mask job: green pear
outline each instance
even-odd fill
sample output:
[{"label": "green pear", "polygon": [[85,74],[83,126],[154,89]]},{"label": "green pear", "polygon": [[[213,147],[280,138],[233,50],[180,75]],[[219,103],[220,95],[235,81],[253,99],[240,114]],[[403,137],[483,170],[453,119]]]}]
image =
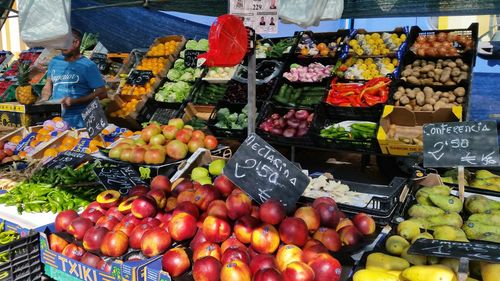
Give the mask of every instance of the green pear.
[{"label": "green pear", "polygon": [[217,176],[221,174],[226,163],[227,162],[223,159],[219,159],[212,161],[209,165],[209,173],[213,176]]},{"label": "green pear", "polygon": [[478,170],[477,172],[476,170],[475,177],[478,179],[486,179],[494,177],[496,177],[498,176],[494,174],[487,170]]},{"label": "green pear", "polygon": [[436,216],[445,214],[445,211],[437,207],[423,205],[421,204],[416,204],[412,206],[411,206],[408,211],[409,216],[413,217],[422,218],[433,216]]},{"label": "green pear", "polygon": [[392,235],[386,240],[385,247],[387,251],[391,254],[396,255],[401,255],[404,249],[410,246],[410,244],[404,237],[397,235]]},{"label": "green pear", "polygon": [[459,212],[463,209],[463,204],[461,200],[457,197],[453,196],[449,196],[437,194],[429,194],[429,198],[433,204],[440,208],[441,209],[448,212]]},{"label": "green pear", "polygon": [[191,173],[191,179],[195,181],[196,180],[200,178],[209,177],[209,172],[206,168],[202,167],[197,167],[193,169]]},{"label": "green pear", "polygon": [[409,247],[406,247],[401,254],[401,258],[402,258],[408,261],[410,264],[415,265],[425,265],[427,262],[427,257],[422,255],[418,255],[408,254],[408,251]]}]

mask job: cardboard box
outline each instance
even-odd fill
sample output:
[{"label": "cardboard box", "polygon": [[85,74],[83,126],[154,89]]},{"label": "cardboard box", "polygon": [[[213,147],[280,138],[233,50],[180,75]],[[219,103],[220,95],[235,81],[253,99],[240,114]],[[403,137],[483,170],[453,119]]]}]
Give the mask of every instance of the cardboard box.
[{"label": "cardboard box", "polygon": [[152,47],[160,43],[164,44],[165,43],[173,40],[179,42],[176,49],[172,54],[167,57],[169,57],[173,60],[178,57],[180,52],[184,49],[184,46],[186,42],[186,38],[184,36],[180,35],[170,35],[168,36],[156,38],[146,54],[147,57],[150,50],[151,52]]},{"label": "cardboard box", "polygon": [[40,233],[40,239],[41,259],[43,263],[66,273],[70,275],[86,281],[109,281],[113,280],[134,281],[140,281],[145,280],[144,273],[145,266],[154,261],[161,259],[161,255],[146,260],[132,261],[127,261],[125,262],[118,260],[111,261],[111,272],[107,273],[74,260],[67,257],[50,249],[47,236],[54,230],[54,224],[50,224],[46,229],[44,233]]},{"label": "cardboard box", "polygon": [[423,152],[423,142],[421,145],[413,144],[408,144],[390,137],[390,128],[396,126],[396,132],[398,131],[407,133],[409,136],[414,138],[421,137],[423,133],[422,125],[429,123],[452,122],[462,121],[462,106],[455,106],[452,108],[443,108],[436,111],[422,112],[424,111],[414,112],[403,107],[399,107],[391,105],[386,105],[383,111],[377,135],[377,139],[382,153],[391,155],[406,156],[411,153],[419,152]]},{"label": "cardboard box", "polygon": [[195,105],[191,103],[188,103],[188,104],[184,110],[184,114],[182,118],[184,122],[187,122],[191,120],[195,117],[202,120],[206,120],[207,121],[212,113],[213,109],[214,110],[215,106],[211,105]]},{"label": "cardboard box", "polygon": [[144,281],[170,281],[172,280],[169,274],[166,272],[162,270],[161,259],[160,259],[151,263],[147,266],[145,268],[144,277]]},{"label": "cardboard box", "polygon": [[28,105],[22,105],[16,102],[9,102],[7,103],[0,103],[0,126],[9,127],[25,127],[42,124],[45,121],[61,115],[61,105],[59,104]]}]

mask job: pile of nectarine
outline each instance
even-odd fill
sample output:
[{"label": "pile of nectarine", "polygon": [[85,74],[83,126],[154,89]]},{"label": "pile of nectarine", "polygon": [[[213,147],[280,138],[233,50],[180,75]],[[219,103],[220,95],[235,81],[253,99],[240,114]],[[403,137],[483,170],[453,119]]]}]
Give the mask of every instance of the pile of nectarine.
[{"label": "pile of nectarine", "polygon": [[[219,175],[212,185],[181,178],[172,183],[164,176],[157,176],[151,181],[151,190],[145,186],[135,186],[127,197],[121,199],[117,192],[105,191],[79,215],[71,211],[60,212],[55,221],[56,231],[68,232],[78,241],[84,241],[81,247],[77,242],[69,243],[53,233],[50,237],[51,249],[88,264],[99,267],[103,261],[99,256],[119,257],[132,250],[140,250],[145,257],[162,256],[162,268],[173,277],[179,276],[190,270],[195,281],[269,280],[310,281],[339,280],[342,270],[341,264],[329,253],[339,251],[343,245],[354,245],[360,242],[364,235],[372,235],[376,228],[372,218],[365,214],[357,214],[351,221],[338,209],[334,200],[326,197],[316,199],[312,205],[298,208],[293,215],[287,216],[284,206],[279,201],[271,199],[260,206],[254,204],[249,196],[237,187],[223,175]],[[187,241],[193,256],[183,248],[170,248],[172,241]]]},{"label": "pile of nectarine", "polygon": [[137,132],[141,137],[136,139],[130,138],[120,140],[118,144],[109,150],[109,158],[139,164],[163,164],[167,156],[175,160],[180,160],[185,158],[188,153],[193,153],[199,148],[205,148],[211,150],[215,149],[219,143],[213,135],[205,135],[205,133],[199,130],[194,130],[190,125],[184,125],[183,119],[178,118],[169,120],[168,125],[161,126],[153,123],[144,128],[141,132]]}]

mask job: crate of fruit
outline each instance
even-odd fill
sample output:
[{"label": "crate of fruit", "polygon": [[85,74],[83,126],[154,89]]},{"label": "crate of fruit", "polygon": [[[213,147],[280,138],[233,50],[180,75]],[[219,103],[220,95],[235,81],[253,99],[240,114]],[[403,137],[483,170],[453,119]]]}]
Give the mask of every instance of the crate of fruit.
[{"label": "crate of fruit", "polygon": [[0,281],[23,281],[40,280],[43,273],[40,257],[40,246],[39,233],[33,231],[23,237],[13,230],[4,230],[4,221],[0,225]]},{"label": "crate of fruit", "polygon": [[257,123],[257,133],[267,141],[277,143],[291,145],[311,145],[312,143],[309,132],[314,115],[312,110],[306,108],[288,107],[278,106],[270,102],[267,102],[261,111]]},{"label": "crate of fruit", "polygon": [[391,31],[369,32],[363,29],[355,29],[350,32],[347,44],[344,48],[344,53],[346,53],[350,56],[359,57],[397,57],[406,51],[407,46],[408,32],[407,28],[399,27]]},{"label": "crate of fruit", "polygon": [[295,55],[298,61],[308,62],[317,61],[329,63],[341,53],[341,47],[346,39],[347,39],[349,34],[348,30],[340,30],[337,32],[333,32],[315,33],[310,31],[300,32],[296,34],[298,41],[297,47],[295,49]]},{"label": "crate of fruit", "polygon": [[186,44],[186,40],[184,36],[180,35],[172,35],[163,37],[156,38],[150,47],[146,54],[147,57],[169,57],[173,58],[177,57]]},{"label": "crate of fruit", "polygon": [[378,123],[366,121],[358,118],[347,119],[340,117],[327,109],[328,105],[322,104],[316,108],[310,135],[316,145],[326,148],[340,149],[347,150],[367,152],[378,151],[378,148],[376,136]]},{"label": "crate of fruit", "polygon": [[[248,104],[234,104],[223,101],[220,101],[212,112],[208,121],[207,125],[210,130],[215,136],[241,140],[243,140],[247,137],[248,115]],[[257,111],[261,108],[262,102],[256,104]]]}]

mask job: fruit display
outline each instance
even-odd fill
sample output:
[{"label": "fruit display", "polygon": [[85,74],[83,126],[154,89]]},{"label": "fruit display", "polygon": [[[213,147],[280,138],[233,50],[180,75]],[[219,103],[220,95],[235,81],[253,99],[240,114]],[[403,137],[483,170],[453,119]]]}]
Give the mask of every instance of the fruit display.
[{"label": "fruit display", "polygon": [[396,106],[404,106],[410,110],[415,111],[430,111],[437,110],[441,108],[451,108],[452,106],[465,105],[466,91],[464,87],[458,87],[453,90],[447,91],[439,91],[427,86],[422,89],[420,88],[407,88],[400,86],[392,96]]},{"label": "fruit display", "polygon": [[121,108],[115,111],[110,113],[110,116],[113,117],[118,117],[123,118],[128,116],[132,113],[136,111],[137,105],[141,100],[140,100],[136,98],[133,98],[129,101],[124,103]]},{"label": "fruit display", "polygon": [[351,57],[344,62],[335,72],[338,77],[342,77],[346,79],[353,80],[369,80],[374,78],[383,77],[394,72],[399,64],[398,59],[394,58],[393,59],[387,58],[368,58],[364,59]]},{"label": "fruit display", "polygon": [[306,136],[309,131],[310,126],[314,115],[313,113],[303,109],[297,110],[291,109],[285,114],[281,115],[278,113],[272,113],[267,117],[264,120],[258,127],[265,132],[269,133],[273,135],[277,135],[289,138],[298,137],[302,137]]},{"label": "fruit display", "polygon": [[146,56],[154,57],[159,56],[168,56],[174,54],[177,49],[179,46],[180,42],[173,40],[171,40],[164,43],[159,42],[152,46],[148,52],[147,51]]},{"label": "fruit display", "polygon": [[406,65],[401,73],[401,79],[413,85],[434,86],[442,86],[440,85],[452,86],[456,85],[463,81],[468,81],[469,78],[470,66],[461,59],[459,58],[454,60],[450,59],[443,60],[441,59],[434,61],[416,59],[413,63]]},{"label": "fruit display", "polygon": [[160,126],[155,123],[152,123],[143,129],[140,133],[138,131],[139,138],[125,138],[117,141],[118,143],[111,148],[108,155],[112,159],[138,164],[158,165],[164,164],[168,157],[174,160],[180,160],[185,158],[188,153],[193,153],[199,148],[205,148],[211,150],[215,149],[219,143],[214,136],[206,135],[202,131],[196,130],[189,126],[185,125],[182,119],[176,118],[169,120],[167,125]]},{"label": "fruit display", "polygon": [[0,196],[0,204],[5,204],[5,206],[15,206],[20,214],[24,212],[41,213],[46,213],[50,212],[54,213],[69,209],[77,210],[88,205],[90,201],[98,193],[102,190],[102,187],[91,187],[87,186],[83,187],[75,187],[65,188],[59,185],[54,186],[53,184],[45,183],[41,183],[23,182],[12,189],[5,194]]},{"label": "fruit display", "polygon": [[327,103],[335,106],[352,107],[367,107],[386,103],[389,95],[389,86],[392,81],[388,78],[383,77],[381,78],[375,78],[365,83],[339,83],[336,78],[332,80],[326,101]]},{"label": "fruit display", "polygon": [[406,41],[407,37],[405,33],[398,34],[394,33],[383,32],[382,34],[378,33],[360,34],[358,33],[353,39],[349,40],[348,44],[350,47],[349,52],[357,56],[383,56],[396,53],[399,49],[402,43]]},{"label": "fruit display", "polygon": [[273,100],[279,103],[287,106],[296,107],[312,107],[318,104],[322,101],[325,94],[325,90],[323,86],[295,86],[284,82],[277,94],[273,95]]},{"label": "fruit display", "polygon": [[[256,71],[255,75],[257,84],[264,83],[268,81],[277,77],[281,70],[283,65],[284,64],[276,60],[266,60],[259,62],[256,66]],[[248,71],[247,67],[243,65],[239,65],[233,77],[233,79],[238,81],[242,83],[247,83],[248,75]]]},{"label": "fruit display", "polygon": [[186,68],[184,59],[180,58],[174,62],[173,68],[170,69],[167,74],[167,78],[171,81],[176,82],[180,81],[189,82],[194,82],[197,78],[201,77],[203,70],[200,68],[187,67]]},{"label": "fruit display", "polygon": [[155,101],[174,103],[179,103],[184,101],[188,97],[191,90],[193,86],[189,83],[182,81],[177,82],[166,82],[158,91],[155,95]]},{"label": "fruit display", "polygon": [[27,105],[35,103],[37,99],[37,97],[33,92],[32,86],[29,82],[30,62],[20,62],[18,67],[18,71],[17,82],[19,86],[15,89],[16,97],[17,101],[22,104]]},{"label": "fruit display", "polygon": [[[209,45],[209,44],[208,40],[203,38],[197,41],[192,39],[187,41],[185,45],[185,50],[207,51],[208,51]],[[186,51],[182,51],[180,55],[182,57],[184,57],[184,52]]]},{"label": "fruit display", "polygon": [[222,100],[226,92],[227,84],[220,84],[210,83],[204,82],[199,90],[194,93],[193,102],[195,104],[215,104],[221,100]]},{"label": "fruit display", "polygon": [[216,116],[216,120],[215,127],[222,129],[242,130],[247,127],[248,123],[248,105],[245,105],[240,112],[232,112],[227,108],[221,108],[217,111]]},{"label": "fruit display", "polygon": [[236,70],[236,67],[210,67],[207,72],[207,73],[203,79],[203,80],[212,81],[224,81],[226,82],[230,80],[233,76]]},{"label": "fruit display", "polygon": [[256,59],[279,59],[290,52],[292,47],[296,43],[295,38],[285,38],[275,42],[269,40],[263,39],[257,40],[256,51]]},{"label": "fruit display", "polygon": [[374,137],[377,124],[372,122],[346,121],[343,122],[332,124],[320,130],[320,136],[327,139],[340,140],[351,141],[362,140],[370,140]]},{"label": "fruit display", "polygon": [[[473,172],[466,170],[465,173],[465,185],[476,188],[498,192],[500,192],[500,176],[487,170],[482,169]],[[448,183],[458,184],[457,175],[457,170],[449,170],[443,174],[442,181]]]},{"label": "fruit display", "polygon": [[435,33],[433,32],[428,34],[419,34],[414,44],[410,48],[410,50],[419,56],[424,57],[452,57],[457,56],[469,50],[474,48],[474,42],[470,34],[463,34],[463,32],[439,32]]},{"label": "fruit display", "polygon": [[[13,84],[15,83],[12,81],[0,81],[0,96]],[[0,97],[0,99],[5,99],[8,97]],[[7,100],[1,100],[4,101],[9,101]]]},{"label": "fruit display", "polygon": [[317,58],[326,57],[335,57],[336,53],[340,43],[341,43],[342,37],[338,37],[335,39],[331,39],[319,40],[323,42],[315,41],[314,35],[310,35],[304,32],[301,37],[298,44],[296,52],[299,54],[299,57]]},{"label": "fruit display", "polygon": [[122,95],[145,96],[151,94],[153,89],[155,88],[159,78],[153,77],[150,80],[143,85],[136,85],[126,84],[122,86],[120,93]]},{"label": "fruit display", "polygon": [[[225,95],[223,100],[232,103],[246,103],[248,96],[248,89],[247,84],[242,83],[232,80],[228,83]],[[276,79],[273,79],[267,83],[256,85],[256,101],[263,101],[267,100],[269,96],[273,89]]]},{"label": "fruit display", "polygon": [[293,82],[321,82],[325,78],[331,77],[331,72],[333,68],[331,65],[324,65],[318,62],[314,62],[307,66],[303,66],[298,64],[294,64],[290,65],[290,71],[283,73],[283,77],[287,79],[288,81]]},{"label": "fruit display", "polygon": [[163,57],[156,58],[152,58],[144,57],[136,68],[138,70],[148,70],[152,71],[153,75],[156,76],[160,75],[163,70],[164,70],[167,63],[167,59]]}]

